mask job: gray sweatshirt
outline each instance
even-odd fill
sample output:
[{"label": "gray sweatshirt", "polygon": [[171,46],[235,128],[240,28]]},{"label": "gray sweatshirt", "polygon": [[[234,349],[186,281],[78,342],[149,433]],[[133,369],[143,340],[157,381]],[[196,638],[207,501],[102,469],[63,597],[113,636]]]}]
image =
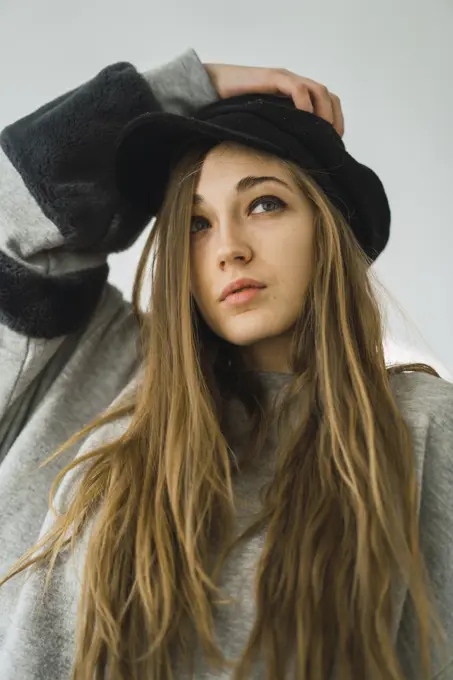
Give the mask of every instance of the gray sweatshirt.
[{"label": "gray sweatshirt", "polygon": [[[138,360],[137,347],[138,330],[129,304],[108,281],[108,255],[130,247],[146,225],[147,217],[128,207],[116,192],[112,170],[115,138],[126,123],[143,112],[163,110],[184,114],[215,99],[217,95],[196,54],[190,50],[168,65],[142,76],[127,62],[109,66],[89,82],[69,92],[5,129],[0,138],[0,577],[48,530],[53,518],[47,507],[50,487],[56,475],[68,462],[125,431],[127,417],[101,429],[39,471],[37,466],[73,434],[137,384]],[[452,652],[445,666],[436,659],[433,679],[453,680],[453,385],[428,375],[408,374],[392,378],[392,390],[413,434],[415,462],[421,489],[421,540]],[[44,570],[19,575],[0,588],[0,680],[69,680],[73,661],[76,614],[86,541],[80,540],[74,561],[65,553],[57,563],[48,597],[42,602]],[[215,612],[216,636],[228,659],[239,657],[254,621],[253,579],[265,536],[261,532],[232,554],[223,571],[221,584],[227,596],[235,598],[238,604]],[[238,530],[248,523],[259,507],[259,490],[272,473],[276,441],[272,433],[263,452],[259,474],[245,475],[237,480]],[[416,645],[405,591],[397,594],[395,641],[407,678],[415,678]],[[197,654],[196,679],[227,680],[231,674],[211,672]],[[56,497],[56,509],[63,509],[78,472],[68,475]],[[290,378],[284,374],[261,374],[271,396]],[[231,427],[238,436],[246,425],[242,410],[231,404]],[[252,673],[256,680],[265,676],[260,661]]]}]

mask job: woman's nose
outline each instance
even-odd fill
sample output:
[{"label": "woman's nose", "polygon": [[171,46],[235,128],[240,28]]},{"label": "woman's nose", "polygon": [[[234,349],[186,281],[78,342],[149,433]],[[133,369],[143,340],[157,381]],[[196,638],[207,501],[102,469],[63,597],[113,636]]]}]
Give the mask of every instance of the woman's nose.
[{"label": "woman's nose", "polygon": [[237,261],[246,261],[250,260],[252,253],[251,245],[247,240],[244,231],[244,225],[240,224],[240,220],[235,220],[230,217],[224,220],[218,224],[217,233],[217,259],[220,266],[224,266],[229,263]]}]

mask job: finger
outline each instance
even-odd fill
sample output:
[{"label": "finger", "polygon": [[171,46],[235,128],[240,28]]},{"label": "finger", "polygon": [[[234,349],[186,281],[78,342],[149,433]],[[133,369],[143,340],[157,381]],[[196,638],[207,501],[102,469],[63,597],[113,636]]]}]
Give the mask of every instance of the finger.
[{"label": "finger", "polygon": [[280,88],[291,96],[297,108],[314,113],[325,120],[330,123],[341,137],[344,135],[344,118],[340,100],[338,96],[332,93],[323,85],[317,82],[307,78],[303,78],[292,73],[285,74],[284,85]]},{"label": "finger", "polygon": [[[317,82],[307,78],[302,78],[308,89],[311,98],[314,103],[314,113],[323,118],[333,125],[334,128],[341,137],[344,135],[345,128],[344,123],[344,117],[340,99],[336,94],[332,93],[323,85]],[[326,101],[328,96],[329,102]]]},{"label": "finger", "polygon": [[332,94],[325,86],[311,79],[302,77],[285,69],[259,69],[261,77],[251,86],[248,80],[246,87],[247,91],[277,93],[291,97],[298,109],[310,112],[323,118],[331,124],[341,137],[344,133],[344,119],[340,100],[337,95]]},{"label": "finger", "polygon": [[272,85],[279,93],[284,94],[292,98],[295,105],[298,109],[314,113],[314,102],[310,96],[310,92],[307,86],[301,79],[297,82],[295,79],[294,74],[284,71],[274,71],[272,75]]},{"label": "finger", "polygon": [[328,122],[333,125],[334,121],[334,114],[331,97],[328,88],[320,83],[296,76],[295,75],[296,80],[295,84],[295,88],[303,87],[307,88],[314,107],[313,113],[318,116],[324,119]]},{"label": "finger", "polygon": [[345,131],[344,117],[342,109],[341,102],[338,96],[330,92],[334,117],[334,128],[342,138]]},{"label": "finger", "polygon": [[324,85],[310,79],[301,77],[291,72],[282,72],[280,78],[280,89],[291,96],[297,108],[310,112],[324,119],[334,126],[335,120],[335,113],[333,107],[333,103],[328,90]]}]

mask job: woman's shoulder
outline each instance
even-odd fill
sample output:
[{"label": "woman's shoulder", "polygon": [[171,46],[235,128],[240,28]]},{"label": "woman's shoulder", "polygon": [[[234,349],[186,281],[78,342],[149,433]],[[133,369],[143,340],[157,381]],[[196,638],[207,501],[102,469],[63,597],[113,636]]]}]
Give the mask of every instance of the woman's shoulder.
[{"label": "woman's shoulder", "polygon": [[[406,421],[409,425],[412,435],[414,460],[420,494],[419,509],[419,522],[420,544],[429,576],[434,599],[447,636],[448,654],[453,647],[453,530],[453,384],[447,380],[422,372],[411,372],[391,376],[392,389]],[[410,654],[414,647],[406,636],[412,629],[411,613],[404,607],[403,622],[399,634],[401,643],[407,645]],[[435,678],[453,678],[449,666]],[[433,673],[437,672],[441,667],[435,655]]]},{"label": "woman's shoulder", "polygon": [[391,384],[394,395],[402,416],[411,431],[414,460],[422,495],[428,494],[436,507],[440,498],[444,504],[448,501],[450,522],[453,518],[453,384],[441,378],[422,372],[411,372],[391,376]]},{"label": "woman's shoulder", "polygon": [[429,373],[420,371],[411,371],[390,375],[390,385],[396,401],[403,415],[410,420],[418,419],[422,421],[448,425],[453,429],[453,383]]}]

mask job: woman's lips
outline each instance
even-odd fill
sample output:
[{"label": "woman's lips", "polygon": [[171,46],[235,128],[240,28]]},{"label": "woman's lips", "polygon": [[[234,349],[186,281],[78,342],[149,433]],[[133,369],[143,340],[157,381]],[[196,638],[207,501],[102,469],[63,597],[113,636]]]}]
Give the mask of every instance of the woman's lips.
[{"label": "woman's lips", "polygon": [[240,305],[248,302],[251,300],[263,290],[263,288],[248,288],[243,290],[232,293],[225,298],[224,303],[235,306],[236,305]]}]

